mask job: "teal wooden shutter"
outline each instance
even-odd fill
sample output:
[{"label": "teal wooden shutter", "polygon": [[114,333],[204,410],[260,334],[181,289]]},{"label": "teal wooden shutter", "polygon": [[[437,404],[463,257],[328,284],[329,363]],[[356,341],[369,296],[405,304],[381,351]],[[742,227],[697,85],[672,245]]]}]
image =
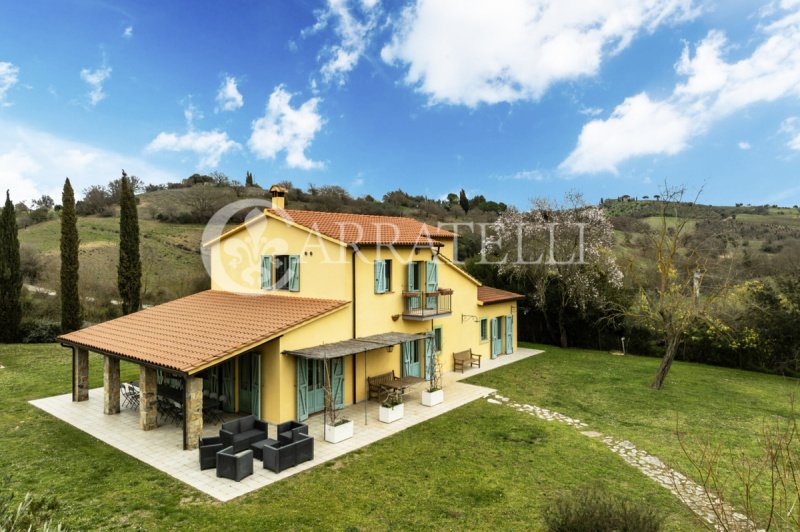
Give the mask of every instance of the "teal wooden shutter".
[{"label": "teal wooden shutter", "polygon": [[344,408],[344,369],[343,358],[331,359],[331,383],[335,409],[340,409]]},{"label": "teal wooden shutter", "polygon": [[261,418],[261,381],[261,353],[251,353],[251,413],[258,418]]},{"label": "teal wooden shutter", "polygon": [[408,273],[407,275],[408,281],[407,283],[408,291],[411,292],[415,291],[414,266],[414,262],[408,262],[407,269]]},{"label": "teal wooden shutter", "polygon": [[[438,263],[435,261],[426,261],[426,292],[429,294],[435,294],[438,290]],[[438,304],[438,294],[426,298],[426,305],[428,309],[436,309]]]},{"label": "teal wooden shutter", "polygon": [[513,351],[513,315],[508,315],[505,320],[506,324],[506,353],[510,355]]},{"label": "teal wooden shutter", "polygon": [[436,356],[435,349],[435,340],[434,336],[430,335],[425,338],[425,376],[426,380],[431,380],[433,372],[435,361]]},{"label": "teal wooden shutter", "polygon": [[308,361],[306,358],[296,357],[297,371],[297,417],[298,421],[303,421],[307,419],[309,414],[308,405]]},{"label": "teal wooden shutter", "polygon": [[386,260],[379,260],[374,262],[375,288],[375,293],[381,294],[387,292],[386,279]]},{"label": "teal wooden shutter", "polygon": [[288,285],[289,291],[297,292],[300,288],[300,256],[288,256]]},{"label": "teal wooden shutter", "polygon": [[261,269],[261,288],[265,290],[272,290],[272,256],[262,256]]},{"label": "teal wooden shutter", "polygon": [[412,350],[411,342],[402,342],[401,345],[401,358],[402,376],[408,376],[411,372],[411,348]]}]

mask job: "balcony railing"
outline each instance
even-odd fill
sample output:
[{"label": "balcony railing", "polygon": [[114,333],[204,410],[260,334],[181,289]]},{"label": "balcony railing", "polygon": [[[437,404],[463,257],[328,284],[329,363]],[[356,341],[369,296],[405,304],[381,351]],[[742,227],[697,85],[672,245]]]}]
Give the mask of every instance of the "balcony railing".
[{"label": "balcony railing", "polygon": [[451,314],[451,298],[453,291],[452,289],[440,289],[433,292],[403,292],[404,308],[403,315],[404,319],[419,320],[424,320]]}]

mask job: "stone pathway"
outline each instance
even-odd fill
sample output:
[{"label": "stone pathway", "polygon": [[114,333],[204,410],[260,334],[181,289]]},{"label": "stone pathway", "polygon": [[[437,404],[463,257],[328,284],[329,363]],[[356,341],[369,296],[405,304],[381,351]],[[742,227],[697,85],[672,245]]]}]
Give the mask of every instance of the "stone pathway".
[{"label": "stone pathway", "polygon": [[494,392],[486,397],[490,404],[503,405],[547,421],[557,421],[579,430],[582,435],[600,440],[628,463],[671,492],[690,508],[694,512],[717,530],[725,530],[712,509],[724,503],[724,513],[729,521],[727,530],[757,530],[754,524],[744,515],[735,511],[701,486],[665,464],[658,458],[638,448],[632,443],[626,440],[619,440],[596,431],[587,430],[587,424],[554,411],[528,404],[521,404]]}]

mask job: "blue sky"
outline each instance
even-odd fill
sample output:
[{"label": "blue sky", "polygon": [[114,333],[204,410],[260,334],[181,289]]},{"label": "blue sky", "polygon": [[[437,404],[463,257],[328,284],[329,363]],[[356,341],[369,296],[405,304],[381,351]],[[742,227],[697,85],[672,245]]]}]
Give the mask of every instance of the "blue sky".
[{"label": "blue sky", "polygon": [[800,0],[748,1],[680,0],[496,0],[428,0],[381,2],[377,0],[130,2],[95,0],[31,1],[0,4],[0,189],[10,189],[14,200],[26,200],[44,192],[58,198],[65,175],[80,189],[118,177],[121,168],[150,182],[176,181],[193,173],[219,170],[240,181],[249,169],[262,186],[288,179],[300,186],[339,184],[355,195],[379,195],[398,188],[438,198],[461,188],[525,208],[529,198],[580,190],[591,201],[623,194],[653,195],[664,182],[704,188],[702,199],[708,203],[800,204]]}]

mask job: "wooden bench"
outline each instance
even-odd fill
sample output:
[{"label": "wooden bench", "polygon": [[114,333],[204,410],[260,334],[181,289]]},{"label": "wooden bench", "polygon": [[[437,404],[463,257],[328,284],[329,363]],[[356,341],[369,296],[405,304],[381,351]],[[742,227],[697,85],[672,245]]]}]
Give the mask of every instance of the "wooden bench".
[{"label": "wooden bench", "polygon": [[369,399],[375,399],[380,400],[385,385],[393,381],[397,380],[394,373],[394,369],[392,371],[373,376],[368,377]]},{"label": "wooden bench", "polygon": [[480,368],[481,357],[482,355],[472,353],[471,349],[453,353],[454,365],[454,371],[459,370],[463,373],[466,365],[469,364],[470,367],[476,367]]}]

